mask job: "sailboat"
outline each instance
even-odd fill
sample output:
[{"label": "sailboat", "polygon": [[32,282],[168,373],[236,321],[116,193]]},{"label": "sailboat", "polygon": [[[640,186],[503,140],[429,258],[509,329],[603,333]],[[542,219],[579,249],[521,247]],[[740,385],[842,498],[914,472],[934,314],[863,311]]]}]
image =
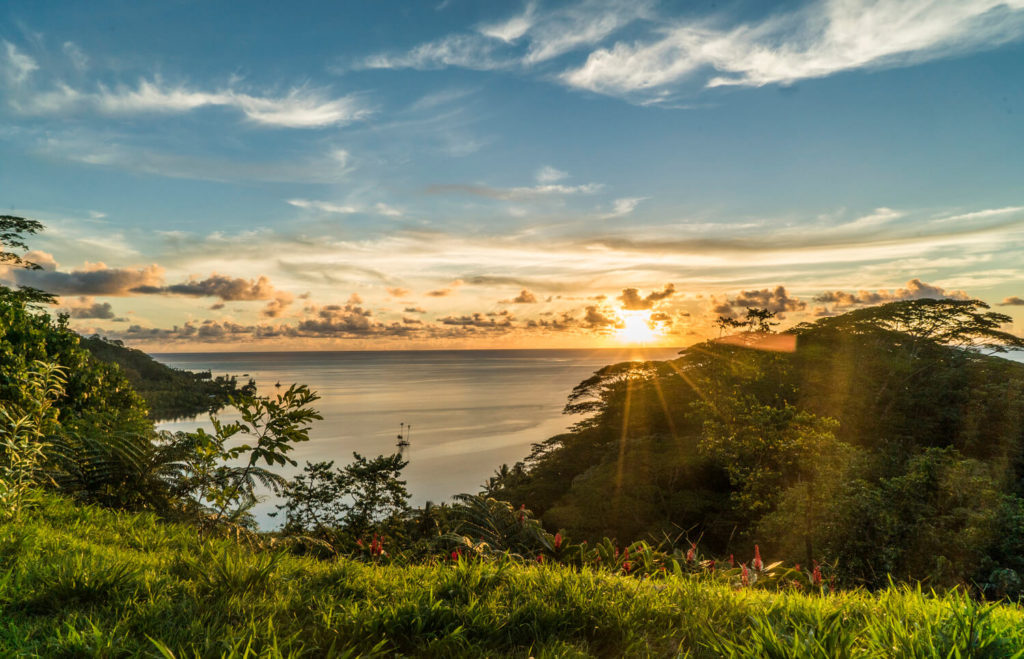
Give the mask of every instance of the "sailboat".
[{"label": "sailboat", "polygon": [[398,441],[396,445],[401,451],[410,445],[409,438],[411,431],[411,425],[407,426],[403,421],[400,425],[400,431],[397,437]]}]

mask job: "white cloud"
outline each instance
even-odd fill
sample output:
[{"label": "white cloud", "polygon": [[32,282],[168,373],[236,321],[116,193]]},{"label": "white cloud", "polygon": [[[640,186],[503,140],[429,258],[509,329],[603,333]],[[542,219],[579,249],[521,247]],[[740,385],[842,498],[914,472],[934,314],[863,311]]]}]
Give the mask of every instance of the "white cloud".
[{"label": "white cloud", "polygon": [[462,68],[484,70],[504,68],[512,63],[506,58],[496,56],[495,40],[479,34],[456,34],[417,46],[406,53],[398,54],[377,54],[366,58],[357,64],[357,68],[374,69],[399,69],[408,68],[421,70],[438,69],[452,66]]},{"label": "white cloud", "polygon": [[529,2],[523,13],[499,23],[481,26],[477,29],[483,35],[506,42],[512,42],[524,36],[534,24],[534,15],[537,3]]},{"label": "white cloud", "polygon": [[568,173],[557,169],[551,166],[547,165],[539,169],[535,176],[538,183],[544,184],[553,183],[568,177]]},{"label": "white cloud", "polygon": [[74,67],[79,71],[85,71],[89,65],[89,58],[81,49],[78,45],[71,41],[68,41],[63,44],[63,50],[65,54],[71,62]]},{"label": "white cloud", "polygon": [[18,85],[24,83],[34,71],[38,70],[39,66],[32,57],[22,52],[12,43],[4,41],[5,57],[3,63],[3,73],[10,83]]},{"label": "white cloud", "polygon": [[758,86],[822,77],[845,71],[871,67],[899,66],[984,48],[1019,39],[1024,33],[1023,0],[899,0],[882,3],[870,0],[829,0],[731,29],[716,28],[709,23],[682,23],[660,30],[655,40],[621,43],[592,52],[583,66],[563,72],[561,79],[568,85],[604,93],[621,94],[658,90],[680,82],[707,68],[716,72],[705,82],[708,87],[731,85]]},{"label": "white cloud", "polygon": [[342,204],[324,201],[301,199],[290,199],[286,203],[299,208],[335,214],[350,214],[363,213],[376,214],[391,217],[398,217],[403,215],[402,211],[382,202],[379,202],[368,207],[350,204]]},{"label": "white cloud", "polygon": [[[504,69],[533,66],[586,46],[597,44],[619,29],[650,14],[648,0],[585,0],[577,4],[546,12],[538,12],[534,3],[529,3],[521,14],[501,22],[479,26],[476,32],[453,34],[419,45],[404,53],[381,53],[362,59],[358,68],[396,68],[430,69],[454,67],[482,70]],[[519,41],[526,41],[525,53]]]},{"label": "white cloud", "polygon": [[646,197],[633,197],[629,198],[622,198],[614,200],[613,205],[613,210],[605,216],[607,218],[624,216],[632,213],[641,202],[647,199]]},{"label": "white cloud", "polygon": [[101,112],[112,114],[128,114],[152,112],[185,112],[208,106],[232,107],[238,109],[249,119],[259,124],[295,128],[311,128],[348,123],[365,117],[370,112],[352,96],[329,98],[324,91],[302,87],[293,88],[285,95],[276,97],[251,95],[230,89],[208,92],[191,89],[184,85],[168,86],[158,78],[153,80],[141,79],[135,88],[120,87],[114,91],[102,86],[100,92],[91,98]]},{"label": "white cloud", "polygon": [[520,201],[579,194],[592,194],[603,188],[603,184],[591,183],[574,186],[548,183],[531,186],[504,188],[496,188],[482,185],[462,184],[453,184],[435,185],[428,187],[427,192],[432,194],[447,193],[459,193],[505,201]]}]

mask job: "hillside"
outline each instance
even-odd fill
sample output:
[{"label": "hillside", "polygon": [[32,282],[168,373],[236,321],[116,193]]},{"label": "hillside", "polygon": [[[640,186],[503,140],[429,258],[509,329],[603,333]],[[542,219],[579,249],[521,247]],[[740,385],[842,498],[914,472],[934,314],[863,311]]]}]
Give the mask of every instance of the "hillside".
[{"label": "hillside", "polygon": [[7,656],[239,656],[297,657],[304,656],[669,656],[688,652],[693,656],[844,656],[1017,657],[1024,647],[1024,611],[1019,606],[978,604],[961,595],[928,596],[911,589],[892,589],[873,595],[864,592],[812,595],[733,588],[705,578],[670,577],[653,581],[507,560],[402,566],[362,562],[346,558],[322,562],[278,552],[249,550],[231,540],[200,540],[194,528],[159,521],[153,514],[118,513],[92,506],[76,506],[61,498],[46,498],[18,524],[0,524],[0,654]]},{"label": "hillside", "polygon": [[[975,301],[920,300],[873,307],[799,326],[784,335],[753,332],[693,346],[673,361],[611,364],[575,388],[565,410],[589,415],[569,432],[540,443],[523,463],[499,471],[489,484],[490,495],[539,512],[548,529],[562,529],[577,538],[689,538],[719,555],[745,553],[757,542],[783,560],[808,563],[815,558],[835,564],[846,585],[886,586],[888,578],[927,579],[936,585],[977,584],[984,588],[1021,590],[1024,559],[1024,365],[986,353],[1000,345],[1020,346],[1022,340],[997,329],[1004,318]],[[762,349],[765,338],[792,349]]]},{"label": "hillside", "polygon": [[120,341],[108,341],[97,336],[81,338],[80,344],[97,359],[120,366],[133,388],[147,403],[151,418],[157,421],[196,416],[221,408],[229,395],[238,393],[246,387],[240,388],[235,377],[227,375],[214,377],[208,372],[195,373],[166,366],[142,351],[124,346]]}]

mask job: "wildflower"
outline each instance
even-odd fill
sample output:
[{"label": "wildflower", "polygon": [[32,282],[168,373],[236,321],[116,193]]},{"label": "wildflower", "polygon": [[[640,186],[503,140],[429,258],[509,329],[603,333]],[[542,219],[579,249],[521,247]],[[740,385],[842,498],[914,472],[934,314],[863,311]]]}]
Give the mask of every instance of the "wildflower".
[{"label": "wildflower", "polygon": [[632,566],[630,561],[627,560],[623,562],[622,568],[625,573],[628,574],[630,573]]},{"label": "wildflower", "polygon": [[750,583],[749,578],[749,572],[746,563],[744,563],[740,566],[742,567],[741,578],[741,584],[744,586],[749,586]]},{"label": "wildflower", "polygon": [[759,571],[763,571],[763,564],[760,553],[758,544],[754,546],[754,558],[752,562],[752,566],[754,570]]},{"label": "wildflower", "polygon": [[457,550],[453,550],[451,553],[451,559],[452,561],[456,561],[458,560],[460,556],[460,552]]},{"label": "wildflower", "polygon": [[796,563],[795,566],[795,570],[800,571],[801,567],[800,563]]},{"label": "wildflower", "polygon": [[544,563],[544,558],[543,556],[538,554],[536,558],[537,563],[542,564]]},{"label": "wildflower", "polygon": [[734,554],[730,554],[729,559],[730,567],[732,568],[736,567],[735,566]]},{"label": "wildflower", "polygon": [[716,561],[714,559],[710,560],[708,564],[709,570],[713,573],[715,570],[716,565]]},{"label": "wildflower", "polygon": [[562,542],[562,537],[560,533],[560,532],[555,534],[554,539],[554,549],[559,550],[561,546]]},{"label": "wildflower", "polygon": [[630,552],[628,547],[626,547],[623,552],[623,559],[628,561],[630,557]]},{"label": "wildflower", "polygon": [[689,549],[686,554],[686,558],[687,562],[691,562],[695,560],[696,547],[695,543],[691,543],[691,547]]},{"label": "wildflower", "polygon": [[812,583],[815,587],[820,587],[822,583],[822,574],[820,568],[816,560],[813,562]]},{"label": "wildflower", "polygon": [[356,541],[360,549],[365,549],[365,545],[364,541],[361,538]]}]

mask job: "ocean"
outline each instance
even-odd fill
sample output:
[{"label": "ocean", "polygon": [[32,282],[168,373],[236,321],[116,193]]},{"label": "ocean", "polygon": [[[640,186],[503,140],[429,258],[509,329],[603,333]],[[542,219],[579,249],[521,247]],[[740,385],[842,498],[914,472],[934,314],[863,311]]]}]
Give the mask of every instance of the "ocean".
[{"label": "ocean", "polygon": [[[240,381],[255,378],[261,394],[274,394],[276,384],[306,383],[322,397],[314,406],[325,417],[313,426],[309,442],[297,445],[290,455],[300,466],[282,472],[289,476],[308,461],[333,460],[338,465],[350,462],[354,451],[368,457],[394,453],[401,422],[411,427],[405,455],[409,463],[404,472],[413,505],[443,501],[460,492],[478,493],[482,484],[504,463],[511,464],[528,456],[532,445],[564,431],[577,420],[561,411],[573,387],[607,364],[630,360],[670,359],[677,355],[679,348],[628,349],[270,352],[153,354],[156,359],[172,367],[238,376]],[[276,502],[269,497],[253,511],[262,527],[271,528],[278,523],[268,516]],[[191,430],[209,423],[205,418],[159,423],[161,430]]]}]

